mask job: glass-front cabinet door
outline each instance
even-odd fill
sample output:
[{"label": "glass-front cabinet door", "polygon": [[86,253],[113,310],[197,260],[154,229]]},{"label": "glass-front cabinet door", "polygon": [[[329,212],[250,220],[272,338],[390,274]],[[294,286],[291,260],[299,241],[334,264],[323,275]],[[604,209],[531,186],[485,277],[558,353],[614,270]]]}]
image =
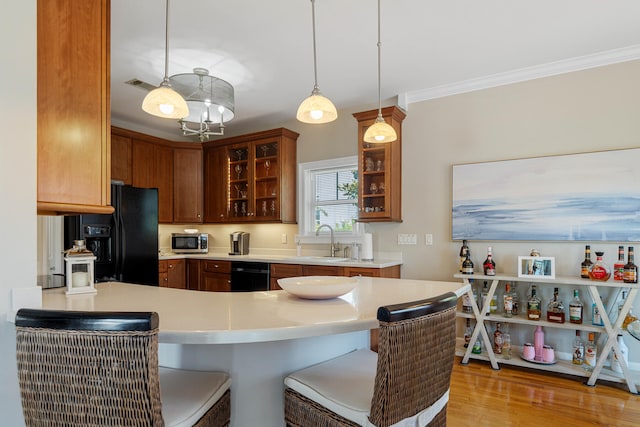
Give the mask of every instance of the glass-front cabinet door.
[{"label": "glass-front cabinet door", "polygon": [[254,185],[255,215],[257,220],[274,220],[278,218],[280,204],[279,200],[280,186],[279,178],[280,174],[279,169],[279,142],[266,140],[258,142],[254,145]]},{"label": "glass-front cabinet door", "polygon": [[253,175],[251,153],[249,145],[234,145],[227,148],[227,162],[228,166],[227,170],[229,186],[226,190],[227,194],[227,218],[235,221],[248,219],[253,211],[253,206],[251,202],[251,182]]}]

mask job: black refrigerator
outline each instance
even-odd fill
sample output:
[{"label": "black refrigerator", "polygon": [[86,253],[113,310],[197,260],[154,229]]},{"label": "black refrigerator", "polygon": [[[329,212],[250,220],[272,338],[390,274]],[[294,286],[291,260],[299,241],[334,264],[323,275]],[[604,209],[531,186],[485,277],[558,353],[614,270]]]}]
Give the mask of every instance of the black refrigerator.
[{"label": "black refrigerator", "polygon": [[95,253],[95,278],[97,282],[115,281],[158,286],[158,189],[146,189],[123,185],[112,184],[111,191],[112,204],[116,210],[110,215],[91,214],[65,217],[64,224],[64,249],[72,248],[74,240],[85,240],[88,249]]}]

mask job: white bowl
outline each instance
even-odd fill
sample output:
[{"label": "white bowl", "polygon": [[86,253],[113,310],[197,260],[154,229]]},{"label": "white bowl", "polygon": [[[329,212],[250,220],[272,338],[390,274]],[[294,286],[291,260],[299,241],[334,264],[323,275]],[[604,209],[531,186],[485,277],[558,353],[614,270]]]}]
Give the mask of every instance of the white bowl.
[{"label": "white bowl", "polygon": [[301,277],[294,277],[278,279],[278,284],[287,292],[298,297],[308,299],[327,299],[336,298],[349,292],[355,288],[359,280],[359,277],[329,276],[305,276]]}]

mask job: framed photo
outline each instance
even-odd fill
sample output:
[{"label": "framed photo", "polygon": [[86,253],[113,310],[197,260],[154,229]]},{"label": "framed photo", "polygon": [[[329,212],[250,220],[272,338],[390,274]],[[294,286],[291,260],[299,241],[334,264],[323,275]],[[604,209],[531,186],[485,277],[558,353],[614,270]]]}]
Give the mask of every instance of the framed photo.
[{"label": "framed photo", "polygon": [[543,279],[555,279],[555,257],[546,257],[518,256],[518,278]]}]

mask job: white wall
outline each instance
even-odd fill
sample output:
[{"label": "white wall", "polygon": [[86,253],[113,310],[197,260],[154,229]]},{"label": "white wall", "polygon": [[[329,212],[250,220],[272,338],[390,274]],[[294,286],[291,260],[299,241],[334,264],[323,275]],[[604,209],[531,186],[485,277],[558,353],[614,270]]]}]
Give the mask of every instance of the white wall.
[{"label": "white wall", "polygon": [[17,2],[2,0],[0,19],[2,34],[0,38],[0,57],[2,61],[2,76],[0,80],[0,128],[2,132],[0,143],[0,228],[1,243],[0,250],[0,349],[0,424],[8,426],[19,426],[24,424],[18,390],[15,355],[15,334],[13,324],[4,321],[9,310],[10,288],[35,286],[36,270],[36,118],[36,0],[29,0]]}]

